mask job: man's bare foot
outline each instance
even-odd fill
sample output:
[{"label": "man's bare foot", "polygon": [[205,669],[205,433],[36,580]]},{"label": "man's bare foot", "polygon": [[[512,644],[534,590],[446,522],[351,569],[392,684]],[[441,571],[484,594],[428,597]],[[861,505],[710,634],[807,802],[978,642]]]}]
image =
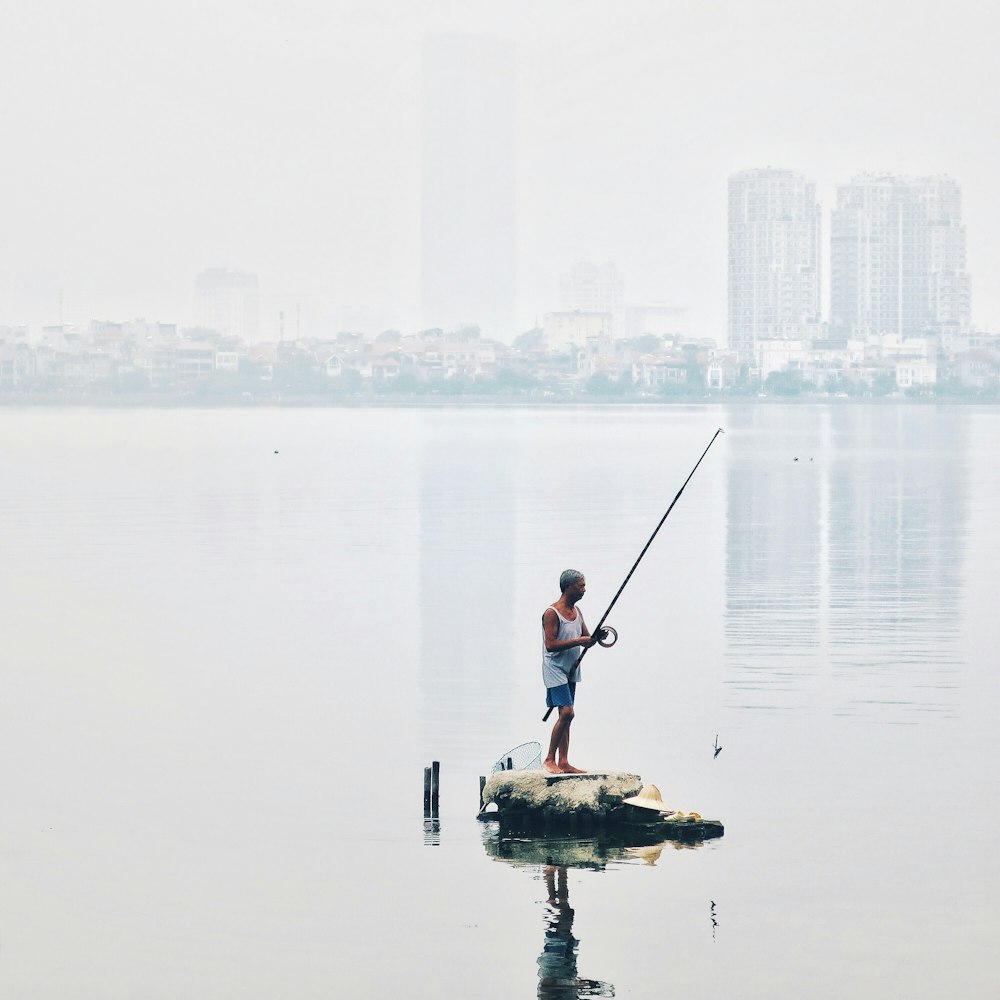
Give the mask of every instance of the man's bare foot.
[{"label": "man's bare foot", "polygon": [[561,768],[554,761],[546,759],[543,763],[543,769],[549,773],[556,774],[563,773]]},{"label": "man's bare foot", "polygon": [[565,763],[563,763],[559,768],[560,773],[575,774],[582,774],[587,773],[586,771]]}]

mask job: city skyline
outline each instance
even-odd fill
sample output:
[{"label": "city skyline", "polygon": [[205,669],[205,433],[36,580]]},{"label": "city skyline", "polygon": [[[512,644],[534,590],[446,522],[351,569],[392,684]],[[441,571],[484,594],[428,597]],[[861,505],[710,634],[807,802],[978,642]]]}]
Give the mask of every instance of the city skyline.
[{"label": "city skyline", "polygon": [[[0,259],[0,322],[37,325],[112,316],[194,322],[191,277],[206,268],[228,267],[260,275],[262,334],[276,334],[281,313],[300,316],[303,330],[417,328],[420,324],[420,51],[424,36],[445,32],[496,36],[516,46],[517,330],[527,329],[558,301],[559,277],[577,261],[615,261],[625,279],[631,303],[666,302],[688,309],[692,335],[721,338],[726,323],[725,180],[739,170],[775,163],[814,180],[825,219],[834,205],[837,185],[862,172],[919,177],[949,174],[962,186],[967,267],[975,282],[974,325],[999,329],[1000,207],[992,174],[993,131],[983,128],[1000,100],[986,83],[993,15],[970,3],[955,3],[930,31],[925,11],[893,2],[828,10],[773,0],[747,7],[720,2],[668,10],[641,0],[621,10],[593,0],[535,5],[517,2],[487,11],[434,2],[239,5],[226,0],[151,10],[109,0],[87,7],[60,1],[3,18],[0,53],[8,100],[0,103],[0,121],[11,153],[0,168],[8,200]],[[883,22],[893,24],[893,45],[884,45]]]},{"label": "city skyline", "polygon": [[[961,213],[962,191],[954,178],[859,174],[837,186],[838,205],[826,214],[817,200],[815,182],[784,166],[744,169],[728,177],[728,324],[714,335],[690,331],[689,307],[670,301],[638,302],[626,295],[626,280],[616,263],[578,260],[564,270],[534,327],[540,328],[546,315],[579,313],[608,314],[606,334],[611,338],[683,331],[752,357],[756,341],[892,333],[917,338],[932,328],[954,333],[978,328],[972,321],[970,275],[966,268],[966,228]],[[299,301],[292,303],[296,325],[286,331],[285,310],[261,324],[259,275],[233,268],[211,266],[194,277],[194,310],[187,329],[207,329],[248,342],[293,339],[301,334],[318,340],[349,331],[374,336],[388,328],[345,325],[302,330]],[[448,321],[435,323],[428,317],[400,332],[409,333],[439,327],[449,333],[475,325],[484,336],[507,343],[527,330],[499,326],[476,311],[477,296],[485,303],[499,289],[514,298],[510,285],[481,283],[457,296]],[[93,322],[147,321],[148,316],[123,317],[103,314],[69,326],[78,330]],[[444,295],[449,271],[442,265],[433,293]],[[439,240],[436,252],[455,255],[458,244]],[[867,320],[859,314],[861,297],[867,296]],[[467,204],[477,195],[473,189],[459,199]],[[38,326],[33,332],[64,325],[60,322]],[[438,304],[438,315],[447,314],[443,298]],[[17,329],[18,325],[2,322],[0,328]],[[902,280],[903,261],[911,274]]]}]

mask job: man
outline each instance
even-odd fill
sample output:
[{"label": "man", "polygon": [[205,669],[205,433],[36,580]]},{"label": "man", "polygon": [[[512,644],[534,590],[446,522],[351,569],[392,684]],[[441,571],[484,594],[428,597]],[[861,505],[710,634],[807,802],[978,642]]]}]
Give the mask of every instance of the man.
[{"label": "man", "polygon": [[576,605],[586,592],[586,580],[578,570],[567,569],[560,576],[561,597],[543,613],[543,681],[547,689],[546,703],[549,708],[557,707],[559,714],[552,731],[548,755],[542,765],[549,773],[586,773],[569,763],[568,753],[570,729],[574,716],[575,688],[579,678],[578,661],[582,655],[582,650],[591,647],[596,640],[592,638]]}]

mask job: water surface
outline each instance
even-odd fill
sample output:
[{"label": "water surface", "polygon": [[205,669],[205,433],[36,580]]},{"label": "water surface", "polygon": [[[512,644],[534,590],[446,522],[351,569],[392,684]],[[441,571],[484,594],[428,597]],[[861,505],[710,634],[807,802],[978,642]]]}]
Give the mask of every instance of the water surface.
[{"label": "water surface", "polygon": [[[0,995],[22,998],[382,997],[660,996],[668,989],[729,997],[1000,996],[995,831],[1000,800],[995,750],[1000,410],[974,407],[766,406],[399,410],[0,411],[0,596],[4,697],[0,703]],[[580,766],[632,770],[658,785],[670,805],[724,820],[726,837],[697,848],[510,844],[475,820],[479,776],[510,746],[547,737],[540,680],[540,618],[566,565],[587,573],[586,618],[595,622],[718,425],[725,427],[614,611],[619,645],[589,654],[572,740]],[[425,830],[421,807],[422,770],[433,758],[442,761],[441,822]],[[582,983],[573,989],[552,984],[571,970]]]}]

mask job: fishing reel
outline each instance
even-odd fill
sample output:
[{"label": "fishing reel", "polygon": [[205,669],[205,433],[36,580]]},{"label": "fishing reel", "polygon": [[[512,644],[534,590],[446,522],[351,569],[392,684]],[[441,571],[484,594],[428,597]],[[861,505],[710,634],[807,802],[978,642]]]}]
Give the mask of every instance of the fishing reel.
[{"label": "fishing reel", "polygon": [[597,632],[595,637],[598,644],[604,648],[609,648],[615,645],[618,640],[618,633],[613,627],[607,626],[602,626]]}]

